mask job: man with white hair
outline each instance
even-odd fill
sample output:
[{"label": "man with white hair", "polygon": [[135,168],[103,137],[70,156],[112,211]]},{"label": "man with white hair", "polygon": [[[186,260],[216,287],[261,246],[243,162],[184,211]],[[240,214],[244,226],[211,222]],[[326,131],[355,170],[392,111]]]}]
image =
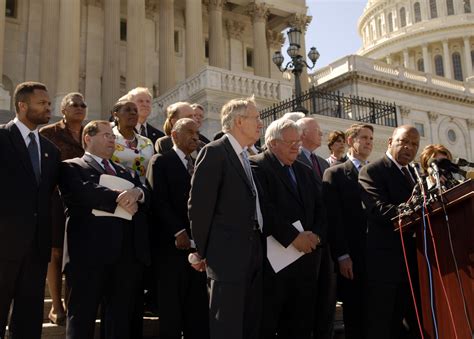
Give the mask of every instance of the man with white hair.
[{"label": "man with white hair", "polygon": [[295,122],[299,120],[300,119],[304,118],[306,115],[302,112],[286,112],[281,118],[281,119],[285,119],[294,121]]},{"label": "man with white hair", "polygon": [[[242,99],[234,99],[225,104],[221,111],[221,122],[225,136],[206,145],[199,153],[192,181],[188,206],[192,235],[197,248],[197,255],[193,258],[205,260],[210,292],[210,339],[256,339],[260,336],[262,285],[262,268],[263,262],[261,230],[263,223],[263,219],[260,207],[258,184],[251,170],[246,146],[255,143],[258,139],[263,125],[253,97]],[[203,265],[195,264],[195,269],[202,269]]]},{"label": "man with white hair", "polygon": [[[278,338],[295,339],[310,339],[312,330],[319,257],[319,251],[315,251],[321,240],[320,235],[324,233],[325,217],[320,191],[311,170],[305,165],[296,161],[301,143],[301,133],[297,124],[291,120],[281,118],[271,123],[265,132],[265,143],[268,149],[263,153],[252,157],[252,162],[256,167],[256,173],[265,195],[264,210],[270,213],[265,214],[264,231],[265,236],[273,236],[285,249],[291,245],[305,255],[276,273],[267,259],[264,265],[264,314],[262,338],[274,338],[278,332]],[[295,226],[297,223],[304,229],[300,232]]]}]

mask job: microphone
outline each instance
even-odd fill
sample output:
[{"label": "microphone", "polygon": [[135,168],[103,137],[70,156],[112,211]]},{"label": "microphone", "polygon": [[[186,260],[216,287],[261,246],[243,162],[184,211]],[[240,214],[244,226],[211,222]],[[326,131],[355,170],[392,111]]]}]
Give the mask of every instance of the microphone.
[{"label": "microphone", "polygon": [[441,184],[440,177],[441,176],[439,168],[437,164],[438,163],[438,159],[432,158],[428,160],[428,165],[432,170],[432,175],[435,179],[436,183],[436,188],[437,186],[439,195],[443,194],[442,193],[442,188]]},{"label": "microphone", "polygon": [[442,158],[444,159],[434,159],[439,169],[452,173],[458,173],[463,176],[465,177],[467,172],[459,168],[459,165],[455,164],[448,159],[446,158]]},{"label": "microphone", "polygon": [[460,167],[473,167],[474,169],[474,163],[468,161],[468,160],[461,158],[458,157],[453,160],[453,164],[454,164]]},{"label": "microphone", "polygon": [[409,165],[414,171],[419,185],[422,193],[424,194],[424,186],[423,181],[419,172],[420,167],[419,163],[413,162],[412,161]]}]

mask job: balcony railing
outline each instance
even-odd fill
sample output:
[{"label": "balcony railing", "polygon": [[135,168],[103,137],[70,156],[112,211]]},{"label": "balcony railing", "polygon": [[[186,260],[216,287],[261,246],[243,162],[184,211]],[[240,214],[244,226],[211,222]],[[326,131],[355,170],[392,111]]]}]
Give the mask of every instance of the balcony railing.
[{"label": "balcony railing", "polygon": [[[358,122],[368,123],[391,127],[397,127],[397,112],[395,104],[357,96],[346,96],[341,92],[333,93],[318,90],[313,87],[301,95],[301,104],[308,110],[310,114],[322,115],[337,118],[352,120]],[[293,98],[278,103],[264,109],[260,112],[265,128],[274,120],[278,119],[285,113],[290,112],[295,110],[297,106],[297,99]]]}]

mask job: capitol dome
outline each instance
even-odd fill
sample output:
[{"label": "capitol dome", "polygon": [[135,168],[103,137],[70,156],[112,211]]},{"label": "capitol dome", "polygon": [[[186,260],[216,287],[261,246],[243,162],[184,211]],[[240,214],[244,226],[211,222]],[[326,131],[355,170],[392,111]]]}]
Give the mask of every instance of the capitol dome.
[{"label": "capitol dome", "polygon": [[474,0],[369,0],[358,23],[358,30],[363,42],[363,47],[358,51],[359,55],[386,62],[386,63],[433,74],[455,80],[462,81],[469,77],[473,76],[474,52]]}]

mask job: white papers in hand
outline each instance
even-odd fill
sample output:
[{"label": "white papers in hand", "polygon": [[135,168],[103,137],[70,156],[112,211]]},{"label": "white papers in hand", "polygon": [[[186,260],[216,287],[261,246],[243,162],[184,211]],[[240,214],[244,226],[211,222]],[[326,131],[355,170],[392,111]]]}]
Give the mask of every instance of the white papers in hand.
[{"label": "white papers in hand", "polygon": [[[275,273],[277,273],[281,270],[294,262],[306,253],[299,251],[291,244],[286,248],[282,245],[272,236],[267,236],[267,257]],[[300,220],[298,220],[292,224],[299,232],[303,232],[304,230]]]},{"label": "white papers in hand", "polygon": [[[113,190],[119,190],[121,191],[133,188],[134,184],[128,180],[115,176],[106,174],[102,174],[99,181],[99,185],[106,187]],[[128,220],[131,220],[133,216],[124,209],[117,205],[114,213],[111,213],[100,210],[94,209],[92,210],[92,214],[99,217],[102,216],[112,217],[116,217]]]}]

